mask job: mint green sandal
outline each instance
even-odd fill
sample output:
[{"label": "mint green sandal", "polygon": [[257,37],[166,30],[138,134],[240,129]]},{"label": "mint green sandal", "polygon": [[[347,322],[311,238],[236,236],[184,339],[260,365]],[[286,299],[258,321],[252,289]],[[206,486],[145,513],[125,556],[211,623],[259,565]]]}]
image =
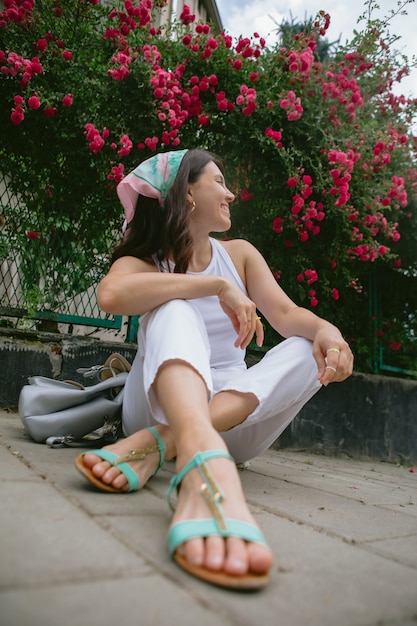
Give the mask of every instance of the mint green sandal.
[{"label": "mint green sandal", "polygon": [[[126,455],[122,457],[113,452],[102,449],[93,450],[84,452],[77,457],[74,462],[78,470],[95,486],[101,490],[112,493],[125,493],[139,490],[140,486],[140,479],[128,463],[132,461],[144,459],[149,454],[159,451],[160,459],[158,467],[153,476],[157,474],[160,469],[165,463],[165,455],[166,447],[163,440],[155,428],[149,427],[148,429],[156,439],[157,445],[151,447],[136,449],[131,451]],[[121,488],[116,488],[111,485],[108,485],[94,475],[90,468],[86,467],[83,461],[84,454],[93,454],[117,467],[126,478],[128,482],[128,490]]]},{"label": "mint green sandal", "polygon": [[183,479],[189,471],[195,468],[199,470],[203,483],[199,491],[205,499],[213,514],[213,518],[178,522],[171,527],[168,534],[168,541],[169,553],[176,563],[190,574],[215,585],[237,589],[259,589],[265,586],[269,579],[268,574],[258,574],[250,572],[242,576],[233,576],[221,571],[210,570],[206,568],[192,565],[181,555],[177,554],[176,550],[183,543],[195,537],[203,538],[214,535],[225,537],[236,536],[246,541],[267,545],[264,537],[259,529],[250,524],[238,520],[225,518],[221,502],[225,499],[206,463],[213,458],[224,457],[234,462],[233,458],[229,453],[222,450],[212,450],[205,452],[197,453],[187,465],[176,475],[171,480],[166,495],[169,504],[172,510],[171,496],[174,490],[178,490]]}]

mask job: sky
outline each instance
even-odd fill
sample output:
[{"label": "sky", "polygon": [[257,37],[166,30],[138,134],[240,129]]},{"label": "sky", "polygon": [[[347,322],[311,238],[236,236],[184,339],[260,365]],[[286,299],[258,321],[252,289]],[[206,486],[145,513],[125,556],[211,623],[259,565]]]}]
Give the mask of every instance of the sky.
[{"label": "sky", "polygon": [[[331,17],[331,24],[326,36],[329,42],[335,41],[341,36],[341,43],[351,40],[354,29],[361,30],[365,22],[358,23],[358,18],[364,13],[365,7],[364,0],[319,0],[215,0],[226,32],[236,37],[240,35],[248,38],[255,32],[266,39],[267,43],[274,43],[274,31],[284,18],[291,22],[291,15],[296,22],[313,17],[322,9],[329,13]],[[406,7],[407,15],[399,15],[393,18],[389,30],[392,35],[402,36],[396,43],[394,47],[410,59],[415,55],[417,58],[417,39],[415,32],[417,21],[417,0]],[[397,95],[403,94],[407,96],[417,97],[417,68],[394,89]],[[390,14],[390,9],[396,8],[400,0],[378,0],[379,10],[373,13],[374,17],[381,19]]]}]

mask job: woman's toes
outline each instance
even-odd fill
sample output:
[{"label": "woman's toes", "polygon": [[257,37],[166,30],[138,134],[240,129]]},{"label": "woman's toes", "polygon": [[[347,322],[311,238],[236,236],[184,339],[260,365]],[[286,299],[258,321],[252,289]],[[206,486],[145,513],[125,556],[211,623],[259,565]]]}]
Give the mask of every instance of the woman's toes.
[{"label": "woman's toes", "polygon": [[203,566],[204,564],[205,551],[204,540],[199,538],[194,538],[181,545],[179,548],[180,552],[186,559],[189,563],[195,566]]},{"label": "woman's toes", "polygon": [[98,465],[102,463],[101,459],[95,455],[90,453],[88,453],[83,456],[83,464],[90,469],[92,469]]},{"label": "woman's toes", "polygon": [[224,563],[224,571],[231,575],[243,575],[248,572],[249,568],[247,545],[243,540],[237,537],[229,537],[227,540],[226,557]]},{"label": "woman's toes", "polygon": [[109,463],[107,461],[103,461],[97,457],[95,458],[99,460],[95,464],[91,466],[91,469],[94,475],[98,478],[105,480],[105,477],[111,467]]},{"label": "woman's toes", "polygon": [[268,547],[260,544],[254,543],[248,544],[248,549],[249,569],[254,573],[262,574],[268,571],[272,567],[273,563],[273,555]]},{"label": "woman's toes", "polygon": [[128,483],[126,477],[122,474],[120,472],[117,468],[111,468],[111,470],[115,470],[110,473],[110,469],[109,471],[109,475],[108,480],[110,481],[109,484],[112,484],[113,487],[117,489],[122,489],[123,487],[127,487]]},{"label": "woman's toes", "polygon": [[269,548],[260,544],[248,543],[237,537],[230,537],[226,539],[220,536],[214,536],[204,539],[192,539],[178,547],[178,553],[182,556],[192,565],[206,568],[215,571],[223,571],[232,576],[242,576],[249,572],[260,574],[266,573],[271,567],[273,563],[273,558]]},{"label": "woman's toes", "polygon": [[223,537],[217,536],[212,536],[205,539],[205,556],[204,563],[205,567],[209,569],[218,571],[223,569],[223,565],[225,557],[225,542]]},{"label": "woman's toes", "polygon": [[104,461],[95,455],[89,454],[84,456],[84,462],[86,466],[90,468],[95,477],[99,479],[104,483],[108,485],[112,485],[114,488],[119,489],[123,488],[128,483],[125,477],[118,468],[110,465],[107,461]]},{"label": "woman's toes", "polygon": [[103,473],[100,472],[99,478],[106,484],[111,485],[115,488],[121,488],[127,483],[126,479],[124,475],[120,473],[120,470],[116,467],[110,466],[106,463],[107,467]]}]

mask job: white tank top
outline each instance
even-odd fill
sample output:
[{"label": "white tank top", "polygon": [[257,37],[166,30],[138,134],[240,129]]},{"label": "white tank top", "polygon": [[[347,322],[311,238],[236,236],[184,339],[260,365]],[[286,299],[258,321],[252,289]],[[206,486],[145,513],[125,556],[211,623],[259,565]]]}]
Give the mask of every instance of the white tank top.
[{"label": "white tank top", "polygon": [[[221,369],[235,367],[242,367],[244,363],[245,351],[234,346],[237,336],[230,319],[223,310],[217,296],[210,296],[206,297],[188,300],[199,312],[203,319],[208,333],[211,351],[210,367]],[[206,269],[201,272],[187,272],[191,274],[223,276],[235,284],[247,295],[247,291],[236,269],[230,256],[219,241],[210,237],[212,249],[212,258]],[[160,271],[167,271],[167,264],[159,264]],[[170,267],[174,269],[174,264],[170,263]]]}]

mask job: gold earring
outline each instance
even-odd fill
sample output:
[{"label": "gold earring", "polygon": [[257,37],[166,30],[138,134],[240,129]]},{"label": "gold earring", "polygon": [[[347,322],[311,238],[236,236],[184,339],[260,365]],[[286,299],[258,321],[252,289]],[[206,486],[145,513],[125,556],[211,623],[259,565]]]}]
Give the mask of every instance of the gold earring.
[{"label": "gold earring", "polygon": [[191,209],[191,213],[192,212],[196,209],[196,205],[195,201],[193,201]]}]

